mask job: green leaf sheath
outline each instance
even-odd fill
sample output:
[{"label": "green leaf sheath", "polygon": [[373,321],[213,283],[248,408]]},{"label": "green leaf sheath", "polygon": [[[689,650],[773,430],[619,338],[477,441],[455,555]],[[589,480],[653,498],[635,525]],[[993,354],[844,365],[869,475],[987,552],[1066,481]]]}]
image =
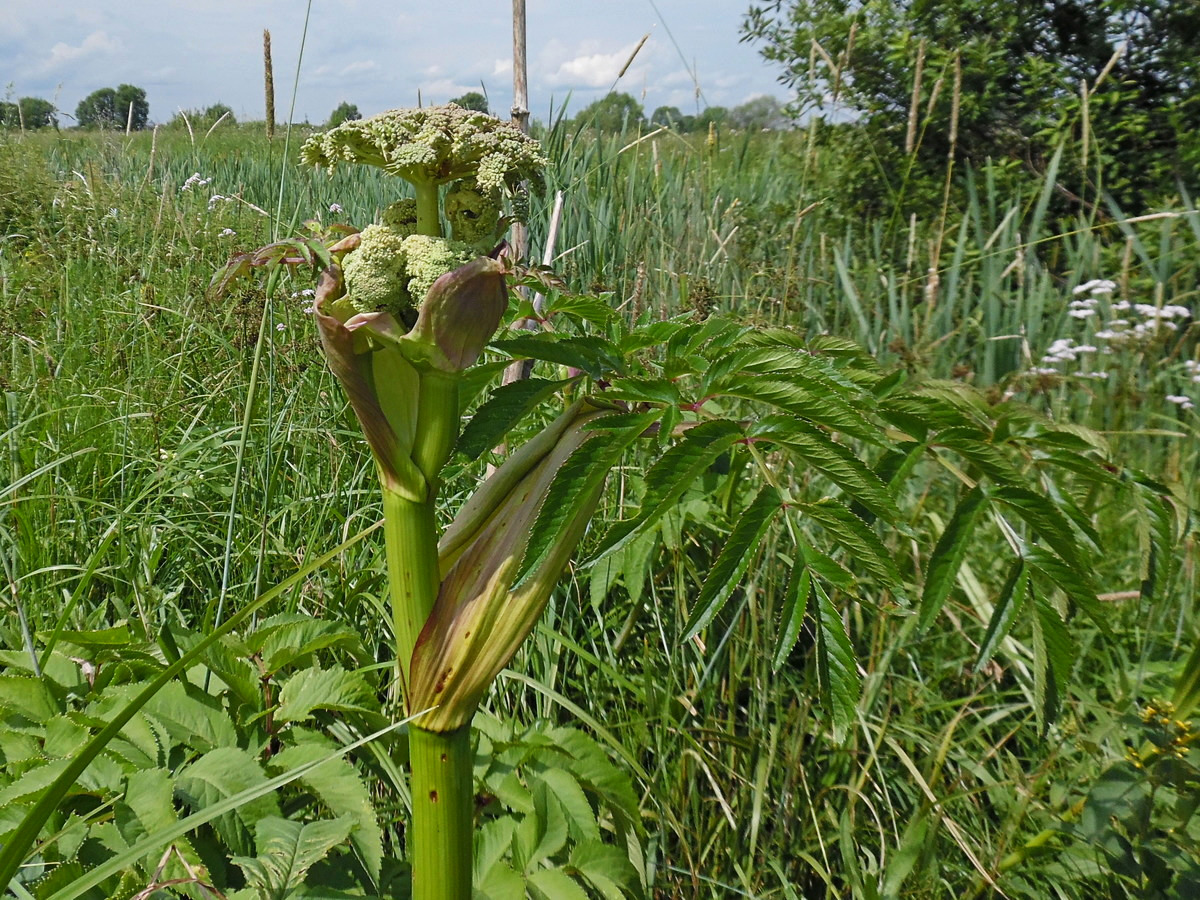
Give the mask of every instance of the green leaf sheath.
[{"label": "green leaf sheath", "polygon": [[432,498],[418,504],[385,488],[383,494],[385,545],[394,633],[404,696],[407,702],[409,665],[414,646],[436,599],[439,581],[434,504]]},{"label": "green leaf sheath", "polygon": [[471,729],[469,724],[450,732],[432,732],[413,726],[409,730],[410,758],[412,773],[412,822],[408,853],[413,873],[412,900],[470,900],[472,892],[473,848],[473,798]]}]

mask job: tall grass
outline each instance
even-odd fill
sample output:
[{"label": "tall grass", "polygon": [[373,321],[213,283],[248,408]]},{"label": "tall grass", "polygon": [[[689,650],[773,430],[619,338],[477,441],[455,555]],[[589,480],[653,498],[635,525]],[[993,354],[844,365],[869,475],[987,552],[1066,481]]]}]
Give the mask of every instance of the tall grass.
[{"label": "tall grass", "polygon": [[[247,129],[220,128],[206,135],[59,135],[0,140],[0,175],[27,193],[5,206],[0,254],[0,386],[5,394],[0,432],[0,544],[9,604],[38,635],[130,619],[151,634],[167,621],[212,622],[221,591],[226,527],[233,524],[228,595],[235,604],[374,520],[368,455],[317,352],[302,281],[246,286],[218,305],[204,293],[209,277],[234,248],[255,246],[311,217],[364,224],[395,198],[385,180],[366,168],[287,179],[277,208],[283,149]],[[803,643],[779,672],[769,664],[784,579],[765,569],[729,605],[707,645],[677,643],[694,589],[727,525],[728,497],[698,491],[663,530],[661,546],[610,584],[584,572],[566,588],[498,691],[530,717],[581,719],[639,779],[655,839],[661,897],[987,896],[1002,859],[1048,825],[1068,815],[1088,777],[1122,752],[1120,714],[1167,687],[1165,678],[1196,632],[1195,535],[1178,549],[1184,567],[1166,595],[1149,604],[1135,595],[1145,566],[1125,522],[1096,523],[1118,538],[1099,578],[1112,606],[1113,635],[1105,639],[1081,626],[1073,703],[1053,736],[1038,736],[1023,666],[1031,636],[1013,633],[1003,661],[976,675],[969,670],[1000,576],[985,566],[964,571],[946,630],[916,638],[911,619],[860,602],[846,612],[865,676],[860,725],[845,741],[834,740]],[[672,134],[595,136],[558,127],[545,136],[554,161],[549,188],[567,196],[556,265],[578,288],[607,292],[628,317],[732,312],[757,322],[851,337],[915,377],[969,380],[1105,434],[1124,458],[1177,485],[1182,509],[1197,498],[1197,416],[1163,397],[1195,391],[1181,364],[1197,354],[1194,325],[1089,363],[1113,371],[1106,380],[1032,373],[1055,338],[1095,339],[1096,324],[1069,316],[1073,287],[1096,277],[1118,282],[1113,299],[1194,307],[1200,219],[1187,199],[1164,211],[1098,208],[1085,218],[1056,215],[1056,172],[1023,183],[996,169],[967,173],[943,217],[854,222],[820,176],[825,160],[802,133],[721,136],[716,144]],[[386,644],[381,556],[356,546],[338,571],[316,575],[280,603],[287,609],[350,621],[375,645]],[[1049,854],[1000,877],[1006,896],[1090,897],[1102,880],[1081,858]],[[244,448],[239,444],[253,350],[268,301],[263,369]],[[942,498],[910,497],[917,530],[941,531]],[[540,258],[547,210],[535,204],[531,255]],[[6,648],[25,647],[18,615],[0,625]],[[241,454],[241,500],[230,518],[229,489]]]}]

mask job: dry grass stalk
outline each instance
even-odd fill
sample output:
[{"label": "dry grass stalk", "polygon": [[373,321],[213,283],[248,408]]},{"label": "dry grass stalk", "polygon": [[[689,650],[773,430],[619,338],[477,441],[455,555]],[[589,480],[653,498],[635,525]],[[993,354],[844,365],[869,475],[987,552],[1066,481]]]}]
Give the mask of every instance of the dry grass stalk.
[{"label": "dry grass stalk", "polygon": [[275,127],[275,113],[273,68],[271,52],[271,39],[269,30],[263,29],[263,47],[265,102],[265,119],[266,135],[269,140],[273,139]]}]

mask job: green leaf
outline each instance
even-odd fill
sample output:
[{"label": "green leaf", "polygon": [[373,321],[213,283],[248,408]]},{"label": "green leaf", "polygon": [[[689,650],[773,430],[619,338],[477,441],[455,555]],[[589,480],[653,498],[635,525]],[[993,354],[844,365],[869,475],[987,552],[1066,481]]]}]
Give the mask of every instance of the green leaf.
[{"label": "green leaf", "polygon": [[781,616],[779,635],[772,661],[772,667],[776,672],[781,668],[798,640],[811,591],[811,576],[802,559],[798,558],[792,568],[785,595]]},{"label": "green leaf", "polygon": [[521,846],[522,867],[527,875],[537,866],[563,849],[569,834],[568,824],[562,807],[551,793],[546,782],[539,779],[530,786],[534,802],[534,811],[526,816],[517,830],[516,839]]},{"label": "green leaf", "polygon": [[0,676],[0,713],[19,715],[30,722],[39,723],[45,721],[61,712],[60,704],[55,700],[48,687],[39,679],[32,677],[5,674]]},{"label": "green leaf", "polygon": [[840,737],[854,720],[861,689],[854,653],[840,614],[818,581],[813,581],[812,586],[817,612],[817,661],[820,687],[824,703],[832,713],[835,732]]},{"label": "green leaf", "polygon": [[985,496],[977,484],[960,500],[936,545],[929,561],[920,609],[919,628],[922,632],[928,628],[941,610],[953,587],[971,541],[979,515],[984,507]]},{"label": "green leaf", "polygon": [[515,819],[509,816],[487,820],[476,830],[474,845],[474,879],[478,887],[485,880],[485,876],[499,864],[511,846],[517,823]]},{"label": "green leaf", "polygon": [[1073,566],[1056,556],[1045,548],[1037,546],[1027,546],[1024,552],[1024,558],[1028,566],[1066,594],[1098,627],[1106,635],[1111,635],[1111,626],[1097,594],[1096,588],[1089,572]]},{"label": "green leaf", "polygon": [[284,682],[279,695],[280,702],[275,717],[276,722],[300,722],[309,719],[316,709],[348,711],[369,708],[366,704],[373,693],[362,675],[338,668],[322,669],[319,665],[298,671]]},{"label": "green leaf", "polygon": [[597,841],[579,842],[572,850],[567,869],[578,874],[606,900],[624,900],[631,896],[637,896],[641,894],[637,872],[626,853],[617,847]]},{"label": "green leaf", "polygon": [[371,796],[366,784],[355,766],[344,758],[327,759],[336,746],[330,741],[317,735],[309,735],[300,743],[286,748],[271,758],[269,767],[278,772],[284,772],[324,759],[325,761],[305,771],[300,780],[333,815],[352,824],[350,839],[365,868],[373,880],[378,883],[383,863],[382,832],[377,820]]},{"label": "green leaf", "polygon": [[634,516],[614,524],[605,535],[588,564],[593,564],[632,540],[659,520],[662,516],[715,460],[744,436],[740,426],[728,420],[713,420],[689,429],[676,445],[667,450],[650,469],[646,476],[647,487],[638,511]]},{"label": "green leaf", "polygon": [[1077,570],[1084,570],[1080,553],[1081,541],[1072,529],[1069,521],[1052,502],[1037,493],[1015,485],[1008,485],[990,490],[989,497],[1009,507],[1070,566]]},{"label": "green leaf", "polygon": [[[128,776],[124,796],[114,809],[114,820],[127,845],[132,846],[146,837],[157,834],[179,821],[174,801],[174,779],[167,769],[157,768],[134,772]],[[187,838],[175,841],[176,847],[190,865],[197,867],[204,865]],[[153,872],[162,854],[156,850],[143,857],[141,865],[144,872]]]},{"label": "green leaf", "polygon": [[873,530],[861,519],[836,501],[826,499],[811,503],[802,503],[794,505],[798,510],[806,514],[826,531],[833,540],[847,550],[851,559],[869,573],[879,579],[903,603],[909,602],[893,554],[885,547]]},{"label": "green leaf", "polygon": [[1029,573],[1023,559],[1016,559],[1010,569],[1009,575],[998,597],[980,647],[974,669],[977,674],[990,662],[1000,644],[1008,634],[1015,619],[1019,613],[1028,591]]},{"label": "green leaf", "polygon": [[[244,750],[234,747],[222,747],[204,754],[178,774],[175,785],[176,790],[194,810],[198,811],[243,792],[263,785],[267,779],[257,759]],[[280,816],[280,811],[276,795],[268,793],[248,801],[234,811],[220,816],[214,826],[234,852],[246,855],[250,850],[250,834],[256,822],[267,816]]]},{"label": "green leaf", "polygon": [[487,400],[476,411],[460,435],[456,447],[458,452],[473,460],[500,444],[513,427],[541,403],[574,379],[550,380],[530,378],[518,380],[495,389]]},{"label": "green leaf", "polygon": [[260,656],[264,672],[271,675],[295,665],[318,651],[335,647],[345,648],[359,657],[366,656],[361,647],[361,637],[355,629],[341,622],[318,619],[297,613],[281,613],[267,619],[244,640],[250,652]]},{"label": "green leaf", "polygon": [[1035,711],[1038,717],[1042,733],[1056,719],[1075,659],[1075,648],[1070,635],[1057,609],[1042,595],[1032,591],[1035,608],[1033,636],[1035,671]]},{"label": "green leaf", "polygon": [[[552,481],[532,526],[521,564],[514,582],[514,588],[520,585],[553,554],[567,532],[573,529],[581,509],[594,504],[596,497],[613,466],[619,462],[625,451],[659,416],[658,410],[638,415],[607,416],[597,422],[605,426],[603,434],[588,439],[564,462]],[[619,420],[610,424],[604,419]]]},{"label": "green leaf", "polygon": [[595,813],[578,781],[568,769],[555,767],[543,769],[537,776],[545,783],[551,796],[560,804],[566,817],[571,837],[575,841],[600,840],[600,832]]},{"label": "green leaf", "polygon": [[526,900],[525,879],[504,862],[497,862],[481,877],[476,877],[473,893],[473,900]]},{"label": "green leaf", "polygon": [[255,826],[257,857],[236,856],[231,860],[243,870],[248,884],[254,886],[265,900],[282,900],[302,885],[309,869],[328,854],[330,850],[345,841],[352,827],[350,820],[343,818],[302,823],[272,816],[260,819]]},{"label": "green leaf", "polygon": [[1001,486],[1014,486],[1024,481],[1023,477],[1013,466],[996,445],[986,439],[986,434],[979,429],[963,427],[961,428],[948,428],[938,432],[932,440],[934,446],[952,450],[979,468],[980,471]]},{"label": "green leaf", "polygon": [[177,681],[164,686],[145,706],[145,713],[164,725],[173,741],[203,752],[221,747],[237,746],[237,734],[232,721],[226,711],[220,708],[218,699],[203,695]]},{"label": "green leaf", "polygon": [[721,609],[741,580],[757,553],[758,548],[773,518],[782,508],[782,498],[774,487],[767,485],[762,488],[759,493],[740,515],[720,553],[710,569],[680,640],[688,641],[703,629]]},{"label": "green leaf", "polygon": [[618,348],[605,339],[595,336],[562,336],[545,332],[533,335],[523,335],[491,342],[491,347],[515,359],[530,359],[546,361],[582,370],[593,378],[601,378],[607,374],[621,371],[624,366],[623,358]]},{"label": "green leaf", "polygon": [[877,444],[879,440],[878,429],[833,386],[819,383],[791,382],[783,379],[757,375],[733,376],[712,388],[714,392],[772,406],[832,430],[846,433]]},{"label": "green leaf", "polygon": [[589,900],[588,896],[584,889],[563,870],[556,869],[542,869],[532,873],[527,878],[527,884],[531,893],[536,900]]},{"label": "green leaf", "polygon": [[751,427],[747,433],[749,437],[764,437],[795,454],[800,460],[828,477],[839,489],[890,524],[907,529],[895,501],[880,478],[863,464],[849,449],[835,441],[826,433],[795,418],[778,416],[771,416]]}]

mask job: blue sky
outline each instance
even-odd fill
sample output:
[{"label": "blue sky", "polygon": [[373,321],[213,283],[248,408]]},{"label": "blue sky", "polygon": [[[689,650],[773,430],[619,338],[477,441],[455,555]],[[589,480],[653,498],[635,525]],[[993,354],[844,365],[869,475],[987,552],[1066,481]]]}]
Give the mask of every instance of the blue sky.
[{"label": "blue sky", "polygon": [[[287,118],[305,22],[305,0],[215,0],[203,3],[151,0],[68,2],[61,0],[4,0],[0,7],[0,76],[10,97],[41,96],[72,114],[78,101],[97,88],[130,82],[146,89],[152,121],[167,121],[179,108],[194,109],[222,101],[242,119],[263,118],[261,43],[263,27],[272,30],[277,119]],[[778,71],[761,60],[754,46],[738,42],[738,27],[749,0],[611,0],[603,3],[527,0],[530,101],[534,116],[545,119],[552,103],[577,109],[607,92],[643,35],[650,36],[615,89],[635,95],[649,111],[660,105],[677,106],[686,113],[708,104],[734,106],[758,95],[788,96],[775,80]],[[442,102],[484,84],[494,111],[507,112],[512,102],[511,5],[507,0],[450,0],[417,2],[372,0],[312,0],[295,104],[295,120],[321,122],[343,99],[356,104],[365,116],[395,106],[416,105],[418,89],[424,102]]]}]

